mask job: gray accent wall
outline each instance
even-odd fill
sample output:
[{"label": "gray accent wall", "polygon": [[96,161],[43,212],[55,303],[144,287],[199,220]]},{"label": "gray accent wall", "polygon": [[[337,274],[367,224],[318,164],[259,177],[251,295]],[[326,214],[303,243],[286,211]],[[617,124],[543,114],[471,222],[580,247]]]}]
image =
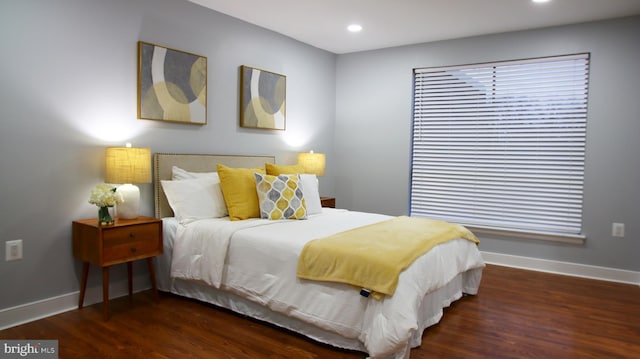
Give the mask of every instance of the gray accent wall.
[{"label": "gray accent wall", "polygon": [[[507,33],[340,55],[337,63],[336,116],[334,152],[339,155],[335,160],[335,188],[339,205],[354,210],[381,212],[396,215],[407,214],[409,199],[411,136],[412,68],[455,65],[589,52],[591,56],[583,223],[586,242],[582,245],[561,244],[547,241],[490,236],[481,236],[480,250],[491,252],[636,271],[640,270],[640,105],[640,71],[638,67],[640,55],[640,16],[621,19],[528,31]],[[612,221],[625,223],[626,235],[623,239],[611,237]]]},{"label": "gray accent wall", "polygon": [[[104,180],[104,149],[108,146],[122,146],[127,142],[159,152],[274,155],[278,164],[295,164],[298,151],[326,152],[332,162],[335,107],[335,55],[183,0],[4,0],[0,4],[0,278],[0,309],[79,291],[80,265],[71,255],[71,222],[76,219],[97,217],[97,208],[87,202],[92,188]],[[137,44],[140,40],[208,57],[208,123],[204,126],[137,120]],[[287,104],[286,131],[255,130],[239,128],[239,68],[243,64],[287,75]],[[5,240],[24,239],[24,260],[4,262]],[[142,214],[153,215],[152,185],[141,185]],[[333,195],[330,161],[327,176],[320,178],[322,194]],[[93,266],[89,274],[89,287],[100,287],[101,273]],[[113,268],[112,284],[126,277],[126,265]],[[144,261],[134,266],[134,275],[148,282]]]}]

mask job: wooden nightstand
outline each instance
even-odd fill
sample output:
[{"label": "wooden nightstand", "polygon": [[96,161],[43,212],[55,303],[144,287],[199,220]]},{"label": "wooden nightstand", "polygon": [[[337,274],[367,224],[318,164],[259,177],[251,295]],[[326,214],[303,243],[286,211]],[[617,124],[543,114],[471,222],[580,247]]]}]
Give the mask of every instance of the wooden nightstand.
[{"label": "wooden nightstand", "polygon": [[335,208],[336,204],[335,203],[335,198],[333,197],[320,197],[321,201],[321,206],[324,207]]},{"label": "wooden nightstand", "polygon": [[136,260],[147,259],[155,299],[158,300],[158,294],[156,284],[153,257],[162,254],[163,249],[162,230],[162,221],[155,218],[140,216],[138,218],[129,220],[117,219],[114,225],[106,226],[99,226],[96,219],[90,219],[74,221],[72,225],[73,249],[73,256],[83,261],[80,296],[79,301],[79,308],[83,307],[85,293],[89,268],[89,263],[102,267],[103,303],[103,319],[108,320],[109,282],[109,267],[116,264],[127,263],[128,276],[129,296],[132,297],[132,262]]}]

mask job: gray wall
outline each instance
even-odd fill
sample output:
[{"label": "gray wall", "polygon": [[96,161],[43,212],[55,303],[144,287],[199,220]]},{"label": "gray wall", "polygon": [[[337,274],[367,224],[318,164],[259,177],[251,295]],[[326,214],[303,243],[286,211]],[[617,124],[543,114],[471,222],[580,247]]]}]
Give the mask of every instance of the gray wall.
[{"label": "gray wall", "polygon": [[[460,64],[591,51],[592,55],[585,204],[585,230],[588,238],[584,247],[525,240],[482,238],[482,250],[640,271],[637,215],[640,211],[638,154],[640,77],[636,68],[640,45],[634,35],[640,32],[640,18],[457,40],[337,56],[181,0],[5,0],[0,3],[0,169],[0,258],[4,259],[4,240],[24,239],[24,260],[8,262],[0,259],[0,309],[78,291],[80,264],[71,255],[71,220],[96,216],[97,208],[87,202],[90,190],[103,180],[103,148],[128,142],[159,152],[273,154],[282,165],[294,163],[296,152],[312,149],[328,153],[327,175],[321,178],[321,195],[336,195],[338,207],[405,215],[408,205],[412,67]],[[205,127],[136,120],[136,43],[140,40],[208,56],[208,123]],[[287,75],[287,131],[242,130],[238,125],[238,66],[245,64]],[[153,214],[152,185],[141,185],[143,214]],[[612,239],[609,232],[612,221],[626,222],[626,239]],[[90,286],[99,286],[100,277],[95,270],[90,273]],[[115,271],[113,280],[125,278],[120,265]],[[133,269],[146,277],[145,267],[138,264]]]},{"label": "gray wall", "polygon": [[[80,265],[71,254],[71,220],[96,217],[98,208],[87,202],[91,188],[103,181],[104,148],[132,142],[134,146],[151,148],[152,152],[178,152],[275,155],[279,164],[294,164],[297,151],[326,152],[329,159],[327,176],[321,178],[321,194],[334,195],[331,168],[335,110],[335,55],[181,0],[3,0],[0,4],[0,169],[0,309],[78,291]],[[208,124],[204,126],[174,124],[136,119],[137,40],[154,43],[208,57]],[[249,65],[287,75],[287,131],[244,130],[238,126],[239,65]],[[4,262],[5,241],[21,238],[24,242],[24,260]],[[144,214],[153,215],[152,185],[140,185]],[[100,286],[100,273],[94,267],[90,273],[90,286]],[[147,272],[144,263],[136,263],[134,270],[146,281]],[[124,277],[124,265],[114,269],[112,283]]]},{"label": "gray wall", "polygon": [[[335,154],[336,191],[338,204],[349,209],[380,212],[398,215],[408,213],[409,192],[412,79],[412,68],[453,65],[587,52],[591,52],[591,62],[584,206],[584,229],[587,239],[584,245],[572,245],[524,239],[481,237],[481,249],[485,251],[638,271],[640,267],[640,165],[640,99],[640,72],[637,67],[640,56],[640,16],[618,20],[454,40],[343,55],[338,57],[336,97]],[[626,238],[620,239],[611,237],[611,222],[626,223]]]}]

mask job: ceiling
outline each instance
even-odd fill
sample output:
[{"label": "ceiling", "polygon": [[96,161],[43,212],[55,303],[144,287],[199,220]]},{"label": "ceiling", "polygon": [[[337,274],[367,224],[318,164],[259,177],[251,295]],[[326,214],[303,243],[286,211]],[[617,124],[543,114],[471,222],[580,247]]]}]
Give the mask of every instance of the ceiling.
[{"label": "ceiling", "polygon": [[[294,0],[187,0],[320,48],[338,54],[457,38],[585,22],[640,14],[640,0],[552,0],[546,3],[534,3],[529,0]],[[358,33],[349,33],[345,28],[352,23],[360,23],[364,29]]]}]

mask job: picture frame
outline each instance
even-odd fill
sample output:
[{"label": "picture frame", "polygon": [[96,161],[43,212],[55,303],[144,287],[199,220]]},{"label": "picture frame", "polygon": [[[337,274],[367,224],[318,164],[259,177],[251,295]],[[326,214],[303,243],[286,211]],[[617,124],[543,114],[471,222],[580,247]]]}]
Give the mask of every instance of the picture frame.
[{"label": "picture frame", "polygon": [[281,74],[244,65],[240,66],[240,126],[244,128],[249,128],[275,130],[286,130],[286,76]]},{"label": "picture frame", "polygon": [[138,119],[153,120],[200,125],[205,125],[207,121],[207,57],[146,42],[138,41],[138,94],[137,109]]}]

